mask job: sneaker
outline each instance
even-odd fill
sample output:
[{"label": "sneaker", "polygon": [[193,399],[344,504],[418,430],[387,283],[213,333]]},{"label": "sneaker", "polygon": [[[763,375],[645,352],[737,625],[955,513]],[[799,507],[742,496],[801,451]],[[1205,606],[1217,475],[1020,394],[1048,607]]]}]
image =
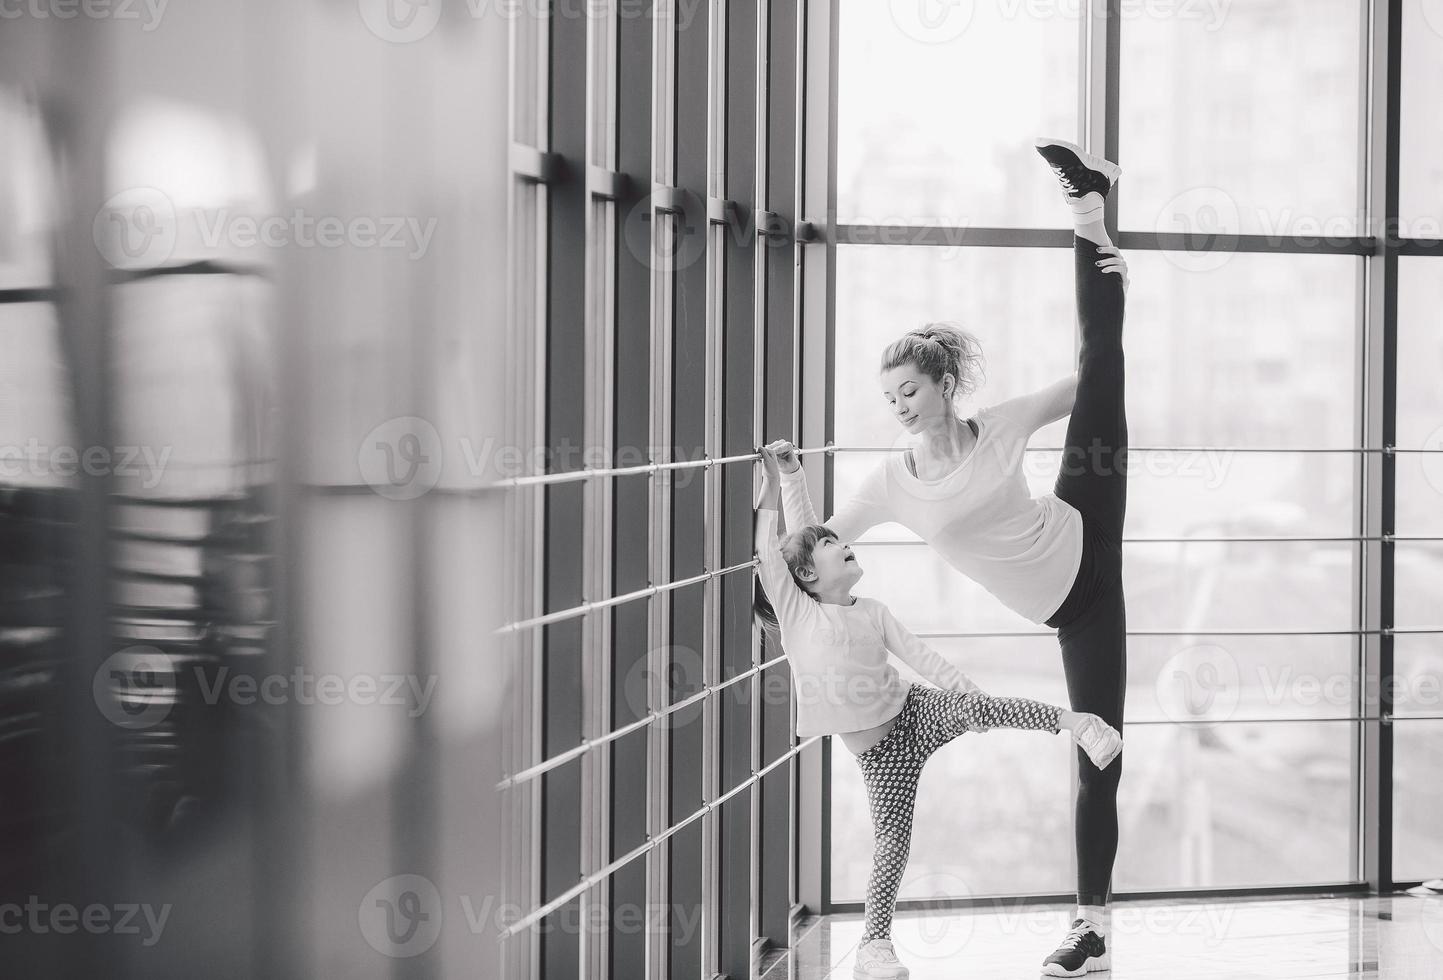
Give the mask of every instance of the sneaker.
[{"label": "sneaker", "polygon": [[1043,962],[1042,975],[1048,977],[1078,977],[1090,972],[1110,971],[1110,956],[1104,937],[1098,933],[1093,925],[1080,918],[1073,921],[1070,933],[1054,952]]},{"label": "sneaker", "polygon": [[1080,217],[1089,217],[1102,211],[1108,193],[1122,172],[1119,166],[1101,157],[1087,153],[1075,144],[1059,139],[1039,138],[1036,142],[1036,149],[1052,169],[1058,179],[1070,208]]},{"label": "sneaker", "polygon": [[1114,728],[1095,715],[1087,714],[1071,733],[1072,738],[1084,751],[1099,770],[1107,768],[1122,750],[1122,738]]},{"label": "sneaker", "polygon": [[878,977],[887,980],[907,980],[911,972],[900,963],[895,954],[893,943],[885,939],[874,939],[861,942],[856,953],[853,974],[854,980],[873,980]]}]

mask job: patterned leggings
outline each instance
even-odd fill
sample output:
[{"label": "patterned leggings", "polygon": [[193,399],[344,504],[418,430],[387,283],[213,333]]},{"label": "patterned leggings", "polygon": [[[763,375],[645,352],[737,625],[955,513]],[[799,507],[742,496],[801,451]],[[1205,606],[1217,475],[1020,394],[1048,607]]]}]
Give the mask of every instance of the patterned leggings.
[{"label": "patterned leggings", "polygon": [[1058,732],[1061,708],[1024,698],[994,697],[967,692],[949,691],[913,684],[893,726],[881,740],[857,756],[868,795],[874,829],[874,863],[865,900],[865,926],[862,940],[889,938],[896,896],[909,854],[915,794],[920,774],[931,753],[966,731],[983,731],[998,727]]}]

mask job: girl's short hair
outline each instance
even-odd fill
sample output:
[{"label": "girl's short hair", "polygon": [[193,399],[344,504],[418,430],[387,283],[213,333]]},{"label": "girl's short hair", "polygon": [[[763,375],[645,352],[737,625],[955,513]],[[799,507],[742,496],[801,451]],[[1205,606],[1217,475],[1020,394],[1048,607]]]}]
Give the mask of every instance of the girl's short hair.
[{"label": "girl's short hair", "polygon": [[[800,571],[814,571],[813,554],[819,542],[824,539],[838,540],[836,533],[826,525],[809,525],[782,537],[780,550],[797,585],[810,595],[808,584],[797,577]],[[776,634],[779,629],[778,620],[774,610],[758,580],[755,588],[754,599],[754,611],[767,631]]]},{"label": "girl's short hair", "polygon": [[935,382],[940,384],[944,376],[950,373],[956,380],[953,397],[972,395],[985,381],[985,361],[980,343],[975,336],[954,322],[934,322],[909,332],[889,345],[882,354],[880,371],[884,372],[903,365],[914,363]]}]

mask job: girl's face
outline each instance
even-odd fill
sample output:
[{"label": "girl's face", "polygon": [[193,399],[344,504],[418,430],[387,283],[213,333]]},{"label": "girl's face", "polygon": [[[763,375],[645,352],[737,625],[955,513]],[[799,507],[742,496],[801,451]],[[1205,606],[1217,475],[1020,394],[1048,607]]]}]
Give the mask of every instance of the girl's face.
[{"label": "girl's face", "polygon": [[956,386],[951,374],[944,374],[941,383],[934,381],[914,363],[906,363],[883,372],[879,377],[882,393],[899,424],[909,432],[917,432],[945,419],[954,412],[950,395]]},{"label": "girl's face", "polygon": [[812,584],[817,591],[849,590],[862,576],[862,569],[850,546],[831,538],[821,538],[813,550],[812,561],[815,572]]}]

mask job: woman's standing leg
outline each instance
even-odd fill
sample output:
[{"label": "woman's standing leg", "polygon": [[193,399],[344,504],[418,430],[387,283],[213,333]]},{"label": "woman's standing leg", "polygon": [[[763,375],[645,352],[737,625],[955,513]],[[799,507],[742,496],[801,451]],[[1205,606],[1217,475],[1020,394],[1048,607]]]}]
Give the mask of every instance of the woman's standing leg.
[{"label": "woman's standing leg", "polygon": [[[1125,369],[1122,336],[1125,301],[1124,271],[1101,223],[1103,199],[1120,172],[1115,165],[1086,155],[1067,144],[1039,142],[1039,150],[1060,178],[1075,219],[1074,258],[1077,305],[1081,334],[1077,389],[1055,493],[1079,511],[1083,520],[1084,555],[1079,578],[1051,625],[1057,626],[1071,708],[1095,714],[1121,732],[1123,723],[1126,664],[1126,618],[1121,576],[1122,533],[1126,507],[1128,434],[1125,407]],[[1050,975],[1075,975],[1108,967],[1111,961],[1104,942],[1118,834],[1116,797],[1122,769],[1121,757],[1101,771],[1079,750],[1079,785],[1075,813],[1078,915],[1073,933],[1043,966]]]},{"label": "woman's standing leg", "polygon": [[[1093,581],[1081,583],[1083,602],[1073,610],[1075,618],[1059,627],[1058,634],[1071,708],[1095,714],[1121,732],[1123,724],[1126,662],[1126,618],[1121,576],[1122,534],[1126,505],[1127,432],[1122,339],[1123,287],[1118,275],[1103,272],[1096,264],[1104,255],[1094,243],[1078,237],[1074,243],[1078,307],[1082,333],[1076,396],[1055,493],[1082,513],[1084,524],[1084,548],[1092,550],[1085,567]],[[1075,809],[1079,907],[1098,908],[1109,904],[1111,874],[1118,842],[1116,797],[1122,769],[1121,760],[1101,771],[1079,752],[1079,788]]]}]

